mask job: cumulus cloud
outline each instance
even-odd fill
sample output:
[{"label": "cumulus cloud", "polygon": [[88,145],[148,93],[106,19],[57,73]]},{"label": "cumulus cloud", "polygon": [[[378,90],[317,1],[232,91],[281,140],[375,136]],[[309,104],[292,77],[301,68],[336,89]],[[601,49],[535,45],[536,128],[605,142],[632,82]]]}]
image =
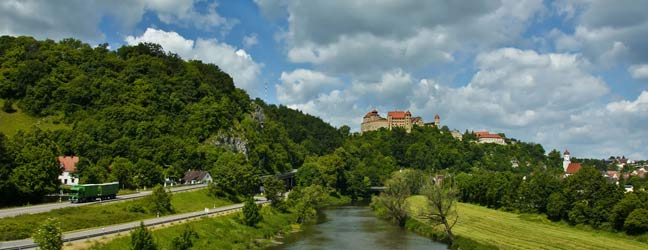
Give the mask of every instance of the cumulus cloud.
[{"label": "cumulus cloud", "polygon": [[320,72],[304,69],[298,69],[291,72],[282,72],[280,79],[282,83],[275,86],[278,100],[285,104],[292,104],[301,103],[316,98],[321,93],[332,89],[332,87],[338,86],[342,83],[339,79],[332,77]]},{"label": "cumulus cloud", "polygon": [[560,11],[569,10],[561,12],[573,17],[575,22],[575,27],[572,33],[560,33],[555,42],[557,48],[562,51],[581,51],[592,60],[608,63],[614,63],[620,60],[627,60],[634,63],[648,62],[648,39],[645,35],[648,31],[648,18],[644,10],[647,5],[648,1],[558,1],[553,6]]},{"label": "cumulus cloud", "polygon": [[639,65],[634,65],[629,68],[629,71],[632,77],[636,79],[647,80],[648,80],[648,64],[641,64]]},{"label": "cumulus cloud", "polygon": [[380,76],[379,72],[396,68],[417,68],[436,63],[452,62],[457,50],[475,50],[517,40],[533,17],[544,9],[540,0],[514,1],[426,1],[407,0],[403,1],[381,1],[369,3],[365,1],[346,1],[340,0],[309,2],[256,0],[260,9],[274,12],[278,9],[285,10],[289,28],[285,35],[288,47],[288,57],[292,62],[311,63],[326,71],[365,76]]},{"label": "cumulus cloud", "polygon": [[42,39],[46,38],[57,39],[72,37],[91,42],[102,42],[106,36],[100,31],[99,26],[103,18],[109,17],[114,21],[114,25],[124,33],[128,33],[139,23],[146,12],[150,11],[158,17],[163,23],[189,26],[204,30],[212,30],[217,28],[226,33],[238,21],[225,18],[218,14],[216,4],[209,4],[205,10],[197,11],[195,3],[199,1],[149,0],[129,1],[127,5],[119,1],[82,0],[71,0],[63,4],[59,1],[16,0],[0,1],[0,34],[17,35],[28,35]]},{"label": "cumulus cloud", "polygon": [[259,96],[262,90],[258,81],[258,78],[261,71],[261,65],[255,62],[251,56],[244,49],[238,49],[225,43],[221,43],[214,39],[205,39],[199,38],[196,40],[187,39],[175,32],[169,32],[152,28],[148,28],[142,35],[137,37],[131,36],[126,37],[125,41],[131,45],[146,42],[158,43],[166,50],[177,54],[186,59],[194,59],[217,65],[224,71],[232,76],[237,87],[244,89],[253,96]]}]

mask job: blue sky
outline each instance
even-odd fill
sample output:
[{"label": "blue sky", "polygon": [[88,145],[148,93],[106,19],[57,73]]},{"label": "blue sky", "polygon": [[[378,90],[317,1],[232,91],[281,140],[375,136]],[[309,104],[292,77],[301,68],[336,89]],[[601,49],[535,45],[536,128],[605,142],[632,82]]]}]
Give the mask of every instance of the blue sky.
[{"label": "blue sky", "polygon": [[270,103],[286,105],[320,117],[335,126],[348,125],[356,131],[364,114],[376,107],[383,115],[389,110],[409,110],[429,121],[439,113],[442,124],[458,130],[486,130],[506,133],[509,137],[541,143],[547,149],[570,150],[573,156],[601,158],[613,155],[624,155],[636,159],[648,159],[648,16],[643,12],[648,6],[648,1],[602,1],[483,0],[455,1],[381,0],[375,1],[353,0],[308,1],[290,0],[226,0],[54,1],[9,1],[0,2],[0,34],[33,36],[40,39],[78,38],[93,45],[106,42],[114,49],[126,44],[155,42],[186,59],[196,59],[215,64],[233,76],[237,86]]}]

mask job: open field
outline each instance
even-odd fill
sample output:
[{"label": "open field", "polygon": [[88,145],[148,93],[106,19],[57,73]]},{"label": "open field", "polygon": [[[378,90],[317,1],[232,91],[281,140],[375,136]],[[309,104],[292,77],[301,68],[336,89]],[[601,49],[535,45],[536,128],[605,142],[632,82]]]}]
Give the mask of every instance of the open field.
[{"label": "open field", "polygon": [[[36,227],[47,218],[56,218],[61,222],[61,227],[64,232],[88,228],[99,227],[108,225],[140,220],[157,216],[145,212],[145,199],[127,201],[66,208],[53,210],[47,213],[31,214],[27,214],[14,217],[0,219],[0,240],[4,241],[29,238]],[[181,213],[197,211],[207,208],[215,207],[231,204],[230,202],[214,198],[207,195],[207,190],[203,189],[201,190],[176,193],[172,197],[171,202],[176,213]]]},{"label": "open field", "polygon": [[[549,221],[541,215],[508,213],[470,204],[458,203],[459,221],[453,229],[455,234],[475,241],[482,244],[491,245],[504,249],[621,249],[625,250],[638,249],[648,249],[648,244],[640,242],[624,234],[578,228],[563,224]],[[413,212],[424,205],[425,198],[421,196],[414,196],[409,199]]]},{"label": "open field", "polygon": [[[27,131],[31,130],[34,126],[38,127],[44,130],[54,130],[68,128],[64,123],[55,124],[54,121],[60,118],[51,116],[40,118],[30,116],[24,113],[14,104],[14,108],[19,111],[12,113],[7,113],[0,109],[0,132],[10,137],[16,134],[18,130],[22,130]],[[0,106],[1,108],[5,101],[6,100],[0,99]]]},{"label": "open field", "polygon": [[[179,224],[167,227],[159,228],[153,230],[154,239],[159,249],[169,249],[172,238],[179,236],[188,224],[200,237],[194,241],[194,249],[260,249],[272,243],[272,239],[277,233],[290,231],[293,229],[291,223],[295,221],[295,214],[289,213],[280,213],[267,206],[262,209],[263,220],[255,227],[250,227],[243,224],[239,221],[240,213],[218,217],[206,217],[183,224]],[[89,249],[104,250],[114,250],[128,249],[130,242],[130,236],[127,234],[104,243],[97,243]],[[64,249],[78,249],[73,245],[64,247]]]}]

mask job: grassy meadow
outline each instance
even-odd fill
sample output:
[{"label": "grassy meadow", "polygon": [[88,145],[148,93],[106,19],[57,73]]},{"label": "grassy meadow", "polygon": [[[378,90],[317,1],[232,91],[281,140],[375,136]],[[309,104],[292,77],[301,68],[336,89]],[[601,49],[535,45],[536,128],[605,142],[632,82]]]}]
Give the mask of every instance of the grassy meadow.
[{"label": "grassy meadow", "polygon": [[[156,215],[145,212],[146,206],[145,199],[137,199],[121,202],[114,202],[103,204],[98,204],[58,209],[45,213],[20,215],[15,217],[5,218],[0,219],[0,241],[22,239],[31,237],[33,230],[43,221],[48,218],[56,218],[60,221],[61,228],[64,232],[82,229],[122,223],[156,217]],[[206,189],[177,193],[172,195],[171,203],[176,213],[182,213],[198,211],[207,208],[217,207],[231,204],[231,202],[214,198],[208,195]]]},{"label": "grassy meadow", "polygon": [[[38,127],[43,130],[54,130],[67,128],[66,124],[54,122],[61,118],[53,116],[49,116],[40,118],[30,116],[21,111],[14,103],[14,108],[18,112],[11,113],[7,113],[0,109],[0,132],[10,137],[16,134],[18,130],[29,131],[34,127]],[[0,108],[4,105],[5,100],[0,99]]]},{"label": "grassy meadow", "polygon": [[[541,215],[529,214],[517,214],[490,209],[476,205],[459,203],[458,207],[459,219],[453,230],[456,235],[487,246],[493,246],[500,249],[621,249],[625,250],[640,249],[648,249],[648,244],[640,242],[622,233],[618,233],[574,227],[561,223],[551,222]],[[414,196],[409,199],[412,211],[416,211],[425,204],[425,198],[421,196]]]},{"label": "grassy meadow", "polygon": [[[294,229],[292,224],[296,218],[294,213],[281,213],[266,205],[261,211],[263,219],[256,227],[250,227],[243,224],[240,220],[240,213],[216,217],[205,217],[182,224],[178,224],[153,230],[154,239],[159,249],[171,249],[171,242],[173,238],[181,234],[187,224],[198,234],[199,238],[194,241],[194,250],[207,249],[260,249],[273,243],[272,238],[280,232],[288,232]],[[116,250],[129,249],[130,239],[130,235],[127,234],[104,243],[96,243],[89,249],[100,250]],[[77,249],[73,246],[67,246],[63,249]]]}]

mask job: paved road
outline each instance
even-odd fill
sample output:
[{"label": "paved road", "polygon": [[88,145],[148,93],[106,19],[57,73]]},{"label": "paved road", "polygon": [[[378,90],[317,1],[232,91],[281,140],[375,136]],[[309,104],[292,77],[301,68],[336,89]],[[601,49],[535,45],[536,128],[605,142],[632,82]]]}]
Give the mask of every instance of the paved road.
[{"label": "paved road", "polygon": [[[53,203],[22,207],[13,208],[0,210],[0,218],[16,216],[22,214],[31,214],[47,212],[51,210],[68,207],[82,206],[99,203],[99,201],[95,202],[79,203],[74,204],[69,202]],[[104,203],[109,202],[120,201],[139,198],[146,196],[151,194],[151,190],[138,193],[118,196],[116,199],[103,201]],[[203,188],[207,186],[206,184],[200,184],[198,185],[184,186],[173,188],[172,187],[171,192],[178,192],[190,190]]]},{"label": "paved road", "polygon": [[[132,222],[127,223],[80,231],[63,234],[63,241],[68,242],[81,241],[90,238],[96,237],[128,231],[138,227],[140,222]],[[230,212],[238,210],[243,207],[243,203],[236,204],[207,210],[169,216],[145,220],[143,221],[146,227],[177,221],[198,217],[214,214]],[[29,249],[35,249],[37,246],[32,239],[25,239],[23,240],[0,242],[0,250]],[[256,202],[259,204],[265,203],[268,201],[262,200]]]}]

